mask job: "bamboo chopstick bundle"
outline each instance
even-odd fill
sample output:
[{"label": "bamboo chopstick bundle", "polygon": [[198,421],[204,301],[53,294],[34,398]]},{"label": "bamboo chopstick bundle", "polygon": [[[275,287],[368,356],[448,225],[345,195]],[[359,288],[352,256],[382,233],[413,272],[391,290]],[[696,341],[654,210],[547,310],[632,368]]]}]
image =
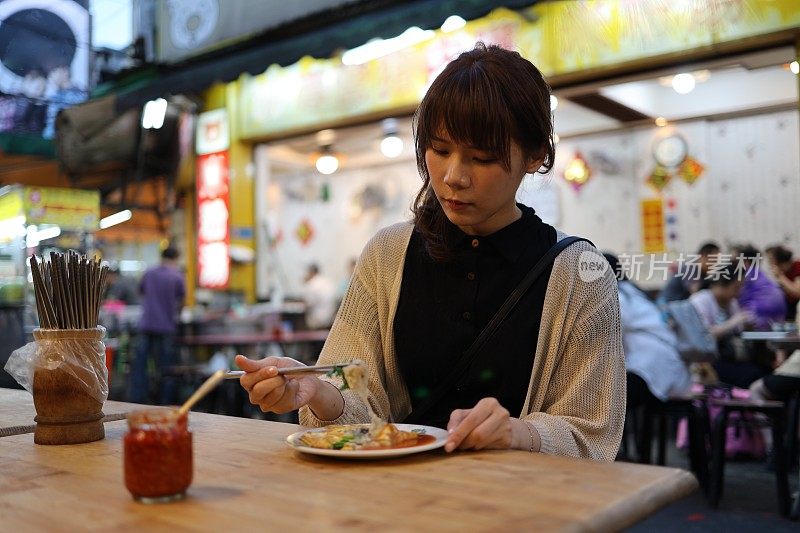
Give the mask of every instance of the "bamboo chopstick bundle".
[{"label": "bamboo chopstick bundle", "polygon": [[64,254],[51,251],[49,262],[39,262],[34,255],[30,261],[36,304],[42,327],[48,329],[91,329],[97,326],[101,301],[108,282],[108,267],[95,259],[91,259],[72,250]]}]

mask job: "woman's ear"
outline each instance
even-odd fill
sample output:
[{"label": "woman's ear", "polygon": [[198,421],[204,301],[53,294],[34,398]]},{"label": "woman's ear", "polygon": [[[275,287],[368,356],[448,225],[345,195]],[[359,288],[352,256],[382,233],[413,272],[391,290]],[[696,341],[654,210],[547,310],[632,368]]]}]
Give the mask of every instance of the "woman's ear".
[{"label": "woman's ear", "polygon": [[544,157],[535,156],[528,159],[528,164],[526,167],[526,174],[533,174],[538,171],[541,167],[544,161]]}]

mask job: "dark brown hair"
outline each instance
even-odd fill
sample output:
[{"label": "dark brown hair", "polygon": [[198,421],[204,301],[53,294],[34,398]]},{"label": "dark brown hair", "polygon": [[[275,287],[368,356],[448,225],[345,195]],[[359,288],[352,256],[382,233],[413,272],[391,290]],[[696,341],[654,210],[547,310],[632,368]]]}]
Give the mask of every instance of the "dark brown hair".
[{"label": "dark brown hair", "polygon": [[793,257],[792,251],[785,247],[781,245],[775,245],[767,248],[766,251],[767,254],[772,256],[773,260],[779,264],[787,263],[791,261]]},{"label": "dark brown hair", "polygon": [[433,82],[414,115],[414,132],[418,170],[423,181],[412,208],[415,226],[424,238],[428,252],[434,260],[445,261],[453,257],[445,232],[447,218],[434,193],[424,155],[434,139],[444,131],[454,143],[469,145],[496,155],[505,169],[510,171],[512,142],[517,144],[525,157],[544,158],[539,172],[546,173],[552,167],[555,155],[549,86],[538,69],[518,53],[478,42],[473,50],[465,52],[446,66]]}]

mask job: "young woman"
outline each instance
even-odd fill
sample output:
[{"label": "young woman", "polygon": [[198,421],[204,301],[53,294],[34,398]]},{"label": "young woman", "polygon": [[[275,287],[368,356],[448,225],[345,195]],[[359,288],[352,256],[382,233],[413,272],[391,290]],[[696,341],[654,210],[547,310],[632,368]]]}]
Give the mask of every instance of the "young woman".
[{"label": "young woman", "polygon": [[740,360],[733,339],[737,335],[749,324],[753,323],[755,319],[754,314],[741,308],[737,300],[747,280],[744,274],[738,271],[735,265],[731,264],[721,269],[708,281],[709,287],[692,295],[689,300],[698,313],[702,322],[717,341],[720,356],[713,364],[720,381],[729,385],[744,388],[749,387],[752,382],[761,377],[767,372],[758,364],[752,361]]},{"label": "young woman", "polygon": [[[548,171],[553,164],[554,150],[549,88],[538,69],[515,52],[481,44],[450,63],[432,84],[414,116],[417,163],[423,183],[415,202],[413,223],[396,224],[379,232],[365,247],[320,358],[319,365],[361,359],[368,365],[371,408],[380,416],[400,423],[411,415],[417,423],[446,427],[451,432],[444,450],[508,448],[612,461],[617,452],[625,419],[625,368],[620,333],[616,281],[613,272],[592,270],[606,261],[587,241],[572,243],[545,269],[462,375],[443,394],[440,388],[474,340],[526,274],[564,234],[543,223],[531,208],[515,203],[516,192],[525,174]],[[274,357],[255,362],[239,356],[236,363],[248,373],[240,379],[252,402],[266,411],[285,412],[299,408],[302,425],[369,422],[366,405],[351,391],[340,391],[323,377],[278,377],[276,368],[298,363]],[[431,406],[430,396],[442,398]]]}]

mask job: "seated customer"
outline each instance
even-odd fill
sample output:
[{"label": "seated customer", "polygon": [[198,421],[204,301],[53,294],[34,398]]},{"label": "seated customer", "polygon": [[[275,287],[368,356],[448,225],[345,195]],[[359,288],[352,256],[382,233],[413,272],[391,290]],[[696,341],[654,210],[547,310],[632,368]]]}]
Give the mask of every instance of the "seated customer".
[{"label": "seated customer", "polygon": [[776,282],[772,280],[761,270],[762,266],[760,262],[761,257],[759,251],[751,245],[742,245],[733,248],[732,253],[734,264],[740,274],[743,274],[744,283],[737,300],[742,309],[750,312],[753,318],[751,322],[753,328],[759,330],[769,330],[773,322],[784,322],[786,318],[786,303],[783,292]]},{"label": "seated customer", "polygon": [[733,340],[753,318],[751,312],[740,309],[737,299],[745,282],[743,273],[737,272],[735,265],[728,265],[716,271],[709,281],[709,287],[696,293],[689,298],[704,324],[717,342],[720,355],[714,366],[721,382],[738,387],[746,388],[754,381],[763,375],[764,371],[760,366],[748,361],[739,360]]},{"label": "seated customer", "polygon": [[691,378],[687,367],[677,350],[677,339],[675,334],[666,322],[660,309],[631,281],[626,277],[617,258],[606,252],[605,256],[617,276],[620,307],[620,315],[627,376],[627,403],[629,408],[666,401],[671,396],[687,392],[691,385]]},{"label": "seated customer", "polygon": [[[795,350],[783,363],[770,374],[756,381],[750,386],[751,398],[755,400],[778,400],[785,401],[798,391],[800,391],[800,350]],[[797,322],[800,327],[800,314],[795,309],[795,313]],[[796,307],[800,307],[799,303]]]},{"label": "seated customer", "polygon": [[712,264],[716,263],[720,250],[719,246],[712,242],[707,242],[698,249],[696,262],[681,262],[678,266],[678,270],[675,274],[667,283],[657,298],[657,302],[660,306],[670,301],[685,300],[693,294],[704,287],[704,280]]},{"label": "seated customer", "polygon": [[799,301],[800,303],[800,261],[793,260],[792,251],[782,246],[778,245],[767,248],[766,252],[769,262],[770,269],[774,279],[779,285],[783,291],[787,306],[786,320],[794,321],[796,317],[796,308]]}]

